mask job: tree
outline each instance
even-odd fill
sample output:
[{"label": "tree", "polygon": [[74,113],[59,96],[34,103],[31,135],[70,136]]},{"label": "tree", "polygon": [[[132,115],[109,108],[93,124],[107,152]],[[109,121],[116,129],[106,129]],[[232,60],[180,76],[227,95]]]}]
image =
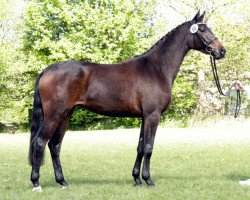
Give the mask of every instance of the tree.
[{"label": "tree", "polygon": [[0,11],[0,97],[1,101],[0,106],[0,123],[7,124],[17,124],[26,119],[25,118],[23,113],[25,105],[23,98],[25,87],[25,83],[21,75],[25,70],[22,56],[24,55],[19,50],[22,44],[21,41],[21,11],[16,9],[18,3],[18,8],[23,8],[24,2],[15,0],[5,1],[7,0],[1,0],[0,3],[1,4]]},{"label": "tree", "polygon": [[[165,9],[172,13],[182,20],[191,18],[194,13],[201,9],[206,11],[206,17],[208,25],[223,44],[227,50],[226,58],[218,62],[218,72],[221,80],[222,86],[226,90],[231,84],[237,80],[245,82],[247,81],[243,78],[246,71],[250,71],[250,51],[249,46],[250,40],[249,33],[250,11],[249,13],[250,1],[237,1],[229,0],[217,1],[215,0],[203,2],[196,0],[174,1],[170,0],[166,0],[161,3],[165,5]],[[215,86],[208,56],[203,55],[201,54],[193,53],[185,58],[183,65],[174,85],[173,92],[173,102],[169,112],[177,114],[179,118],[184,118],[193,113],[205,116],[211,116],[211,114],[220,113],[224,113],[225,101],[224,97],[220,97]],[[207,92],[211,93],[212,98],[208,100],[209,104],[204,107],[201,106],[202,102],[197,101],[200,97],[201,93],[207,93]],[[198,71],[202,70],[205,74],[205,81],[206,87],[198,88]],[[220,101],[220,109],[215,108],[214,101],[215,99]],[[194,65],[191,76],[194,77],[190,79],[190,74],[186,74],[188,68],[192,67]],[[193,105],[186,110],[188,104]],[[180,24],[180,19],[176,21]],[[183,110],[188,112],[181,113]],[[198,110],[202,112],[197,113]],[[181,111],[176,113],[179,110]]]},{"label": "tree", "polygon": [[[218,62],[219,75],[222,83],[222,87],[226,89],[233,81],[238,80],[246,84],[244,77],[245,72],[250,70],[249,28],[250,24],[250,1],[218,0],[202,2],[195,0],[182,0],[178,1],[168,0],[130,0],[126,1],[116,0],[50,0],[33,0],[29,1],[19,0],[0,0],[0,103],[0,123],[21,125],[29,122],[29,114],[32,108],[34,82],[39,73],[49,64],[60,61],[73,59],[105,63],[116,63],[142,53],[148,49],[160,38],[183,21],[191,19],[198,9],[206,10],[209,26],[227,49],[226,59]],[[198,52],[190,52],[184,61],[180,71],[174,84],[172,102],[170,107],[164,115],[163,120],[170,118],[181,120],[186,120],[195,113],[196,117],[199,109],[202,115],[210,116],[215,107],[212,103],[204,107],[199,100],[201,92],[205,93],[214,90],[211,94],[212,99],[220,99],[216,90],[208,57]],[[93,128],[99,128],[110,119],[84,111],[76,110],[72,118],[73,124],[87,125]],[[126,127],[139,125],[139,120],[118,118],[107,125],[114,127],[122,125]],[[198,74],[200,70],[204,71],[206,87],[200,88],[198,84]],[[24,14],[15,9],[26,3]],[[223,106],[214,113],[223,112]],[[224,99],[220,100],[223,105]]]},{"label": "tree", "polygon": [[[25,14],[25,21],[24,44],[23,51],[26,56],[28,68],[27,74],[34,75],[30,81],[34,83],[34,78],[48,65],[57,62],[67,60],[80,60],[103,63],[116,63],[132,57],[145,51],[150,45],[154,36],[154,32],[152,24],[152,17],[154,13],[155,2],[150,0],[141,0],[137,1],[131,0],[126,1],[120,0],[102,0],[96,1],[90,0],[86,1],[76,0],[44,0],[42,1],[30,1]],[[82,123],[84,119],[91,124],[100,121],[102,117],[78,110],[72,118],[73,123],[77,124]],[[28,98],[33,99],[29,94]],[[129,120],[128,124],[133,124]],[[30,108],[32,102],[30,99]]]}]

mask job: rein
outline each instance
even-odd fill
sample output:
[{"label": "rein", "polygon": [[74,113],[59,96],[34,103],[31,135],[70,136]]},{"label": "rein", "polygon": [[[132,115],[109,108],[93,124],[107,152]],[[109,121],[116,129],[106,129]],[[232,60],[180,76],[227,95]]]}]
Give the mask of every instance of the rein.
[{"label": "rein", "polygon": [[[193,34],[194,42],[195,40],[194,34],[196,33],[206,47],[206,52],[210,54],[210,61],[212,68],[214,79],[219,93],[223,96],[231,97],[231,93],[232,87],[235,87],[236,83],[233,83],[226,93],[223,93],[220,83],[220,82],[217,70],[215,58],[212,55],[213,49],[210,45],[213,41],[217,39],[216,37],[211,38],[209,41],[200,34],[199,33],[199,24],[206,24],[204,23],[195,23],[197,24],[193,24],[190,28],[190,32]],[[240,109],[241,105],[241,99],[240,90],[235,90],[237,91],[237,95],[235,108],[235,112],[234,117],[236,118],[239,114]]]},{"label": "rein", "polygon": [[[219,93],[223,96],[225,96],[230,97],[231,95],[231,91],[234,86],[235,88],[235,84],[237,83],[233,83],[230,87],[226,93],[222,93],[224,92],[222,91],[220,83],[218,74],[216,64],[215,58],[210,54],[210,60],[212,68],[214,79]],[[235,90],[237,91],[237,95],[235,109],[234,117],[235,117],[236,119],[239,114],[241,106],[241,97],[240,90]]]}]

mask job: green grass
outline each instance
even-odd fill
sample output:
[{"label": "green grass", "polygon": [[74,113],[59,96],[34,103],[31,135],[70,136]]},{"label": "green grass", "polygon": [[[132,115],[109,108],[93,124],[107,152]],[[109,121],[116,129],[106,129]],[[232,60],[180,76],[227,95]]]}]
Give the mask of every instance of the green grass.
[{"label": "green grass", "polygon": [[136,154],[135,150],[136,146],[129,144],[112,144],[98,143],[94,144],[80,143],[66,143],[62,150],[62,161],[65,177],[71,186],[68,190],[61,190],[54,180],[53,170],[48,150],[46,152],[45,164],[41,169],[41,184],[43,188],[43,193],[34,193],[29,179],[30,173],[30,167],[27,163],[28,145],[29,144],[17,141],[9,146],[6,144],[0,146],[0,200],[12,199],[37,199],[54,199],[103,199],[111,200],[114,199],[124,200],[139,199],[151,199],[184,200],[188,199],[193,200],[204,200],[208,199],[213,200],[225,200],[229,199],[234,200],[239,200],[250,199],[250,188],[242,187],[238,184],[238,181],[246,178],[250,178],[250,143],[232,144],[169,144],[158,146],[156,143],[151,163],[151,175],[157,187],[155,188],[149,188],[144,185],[141,187],[133,187],[133,180],[131,174]]}]

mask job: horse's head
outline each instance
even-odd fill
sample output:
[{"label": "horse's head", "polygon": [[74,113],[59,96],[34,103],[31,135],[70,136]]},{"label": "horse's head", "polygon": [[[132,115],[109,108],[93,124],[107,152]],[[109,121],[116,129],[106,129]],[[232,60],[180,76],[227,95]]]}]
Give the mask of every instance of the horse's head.
[{"label": "horse's head", "polygon": [[215,59],[220,59],[224,57],[226,52],[226,50],[223,46],[218,39],[208,27],[204,21],[205,11],[201,16],[199,10],[198,12],[194,18],[190,21],[190,30],[189,30],[192,36],[191,38],[190,36],[190,48],[201,51],[202,52],[207,54],[211,54]]}]

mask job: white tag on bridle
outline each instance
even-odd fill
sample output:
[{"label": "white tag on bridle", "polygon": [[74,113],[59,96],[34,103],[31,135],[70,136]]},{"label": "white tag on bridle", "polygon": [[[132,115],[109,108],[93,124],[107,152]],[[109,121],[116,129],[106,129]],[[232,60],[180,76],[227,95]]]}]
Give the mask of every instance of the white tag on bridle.
[{"label": "white tag on bridle", "polygon": [[190,28],[190,32],[193,34],[197,32],[199,27],[198,28],[198,24],[193,24]]}]

